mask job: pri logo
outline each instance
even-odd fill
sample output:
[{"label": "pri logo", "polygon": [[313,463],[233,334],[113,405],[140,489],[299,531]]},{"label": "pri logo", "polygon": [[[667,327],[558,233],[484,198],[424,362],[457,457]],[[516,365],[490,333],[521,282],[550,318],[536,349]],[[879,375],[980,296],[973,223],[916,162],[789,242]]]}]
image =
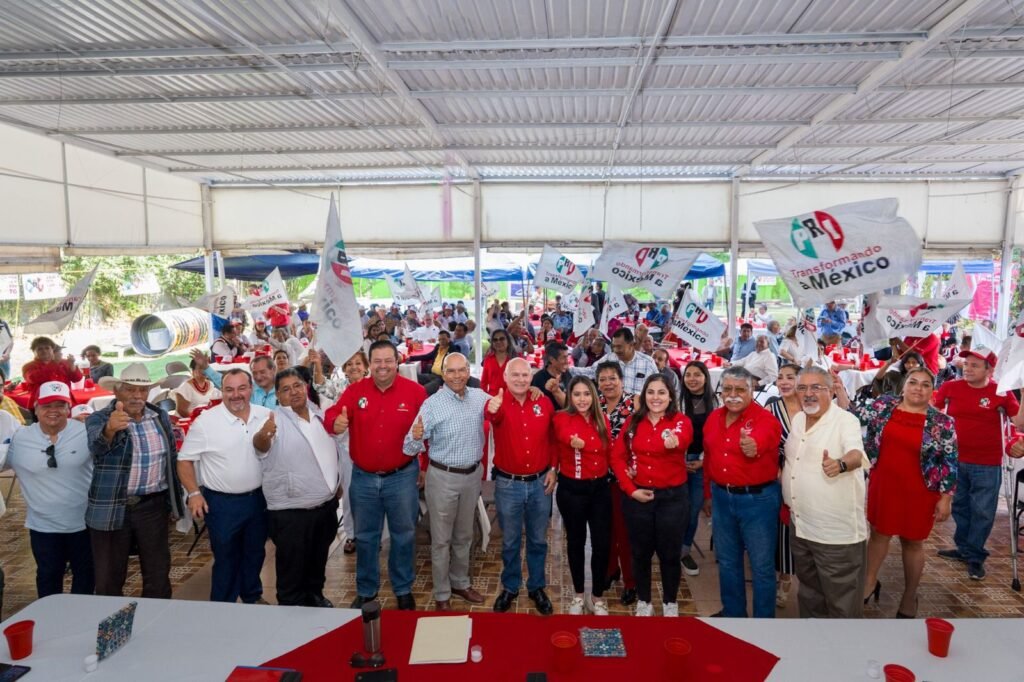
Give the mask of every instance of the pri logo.
[{"label": "pri logo", "polygon": [[911,318],[915,318],[919,313],[924,313],[932,310],[936,310],[941,308],[943,306],[935,305],[930,305],[926,303],[923,303],[910,309],[909,312]]},{"label": "pri logo", "polygon": [[826,236],[838,253],[844,242],[844,234],[838,222],[830,215],[821,211],[815,211],[805,217],[793,218],[791,232],[791,240],[794,247],[802,254],[811,258],[818,258],[815,242]]},{"label": "pri logo", "polygon": [[705,311],[696,304],[691,302],[686,305],[685,314],[688,319],[700,325],[708,319],[708,313]]},{"label": "pri logo", "polygon": [[345,249],[344,241],[340,241],[335,244],[337,251],[334,261],[331,265],[332,270],[340,281],[348,285],[352,286],[352,279],[348,264],[348,260]]},{"label": "pri logo", "polygon": [[556,271],[560,274],[566,276],[572,276],[576,270],[576,265],[566,257],[562,256],[558,260],[556,264]]},{"label": "pri logo", "polygon": [[663,247],[646,247],[638,250],[634,256],[639,267],[652,269],[658,267],[664,263],[669,259],[669,254],[667,248]]}]

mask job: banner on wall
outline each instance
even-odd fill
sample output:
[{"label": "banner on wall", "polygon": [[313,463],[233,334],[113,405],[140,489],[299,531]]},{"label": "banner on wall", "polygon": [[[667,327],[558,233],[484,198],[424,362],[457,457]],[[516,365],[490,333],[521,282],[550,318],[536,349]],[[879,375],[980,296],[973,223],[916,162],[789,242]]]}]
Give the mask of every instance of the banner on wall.
[{"label": "banner on wall", "polygon": [[604,281],[617,285],[623,290],[635,287],[642,287],[655,296],[661,298],[670,298],[674,295],[676,288],[693,265],[700,254],[700,250],[620,241],[606,241],[590,275],[591,279]]},{"label": "banner on wall", "polygon": [[64,298],[68,293],[61,278],[58,273],[35,273],[22,275],[23,296],[26,301]]},{"label": "banner on wall", "polygon": [[799,308],[817,306],[839,298],[858,296],[867,291],[879,291],[899,285],[917,273],[922,257],[920,240],[909,223],[897,215],[898,199],[890,198],[849,203],[786,218],[756,221],[754,225]]},{"label": "banner on wall", "polygon": [[579,267],[572,261],[551,246],[545,245],[534,276],[533,286],[554,290],[564,294],[569,294],[585,280]]},{"label": "banner on wall", "polygon": [[25,325],[24,330],[25,334],[56,334],[62,331],[71,323],[82,304],[96,275],[97,266],[78,282],[70,293],[44,313]]},{"label": "banner on wall", "polygon": [[16,300],[20,298],[21,289],[18,275],[0,275],[0,300]]},{"label": "banner on wall", "polygon": [[682,301],[671,322],[671,332],[689,344],[702,350],[710,352],[717,350],[722,340],[722,336],[726,329],[725,324],[711,312],[694,300],[690,289],[686,289]]},{"label": "banner on wall", "polygon": [[162,291],[154,273],[138,273],[122,283],[119,288],[120,294],[124,296],[130,296],[158,294]]}]

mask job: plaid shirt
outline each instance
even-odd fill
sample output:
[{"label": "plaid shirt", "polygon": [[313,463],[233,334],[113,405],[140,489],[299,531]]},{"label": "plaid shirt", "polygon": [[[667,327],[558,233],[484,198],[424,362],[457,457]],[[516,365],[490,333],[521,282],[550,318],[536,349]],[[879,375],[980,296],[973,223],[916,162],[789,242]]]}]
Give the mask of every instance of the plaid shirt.
[{"label": "plaid shirt", "polygon": [[422,442],[414,440],[411,431],[406,435],[403,448],[405,454],[413,456],[424,450],[423,441],[428,441],[430,446],[429,458],[443,465],[459,468],[466,468],[476,465],[482,459],[484,410],[491,397],[481,389],[467,387],[462,398],[445,385],[423,403],[419,415],[424,425],[424,433]]},{"label": "plaid shirt", "polygon": [[128,430],[132,441],[133,453],[127,486],[128,494],[139,496],[158,492],[167,488],[165,472],[166,468],[167,447],[159,427],[156,412],[146,408],[140,421],[130,420]]},{"label": "plaid shirt", "polygon": [[[116,433],[111,443],[104,438],[103,432],[116,405],[113,401],[108,407],[93,413],[86,422],[90,450],[94,460],[93,477],[89,492],[85,521],[89,528],[104,531],[118,530],[123,527],[125,511],[129,495],[128,485],[134,450],[133,439],[127,429]],[[158,427],[166,444],[168,456],[164,457],[165,479],[170,482],[169,506],[172,516],[180,518],[182,506],[182,490],[177,477],[176,467],[177,453],[172,429],[167,413],[147,403],[146,408],[156,414],[154,422]]]}]

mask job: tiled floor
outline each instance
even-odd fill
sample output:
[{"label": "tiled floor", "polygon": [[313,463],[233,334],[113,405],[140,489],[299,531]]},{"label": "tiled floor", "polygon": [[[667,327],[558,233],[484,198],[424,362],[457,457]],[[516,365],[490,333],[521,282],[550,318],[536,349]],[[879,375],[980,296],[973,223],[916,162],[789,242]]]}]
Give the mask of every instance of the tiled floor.
[{"label": "tiled floor", "polygon": [[[993,556],[987,561],[988,577],[983,583],[968,579],[964,567],[935,557],[935,549],[948,545],[953,531],[952,520],[938,526],[927,544],[928,561],[921,587],[918,616],[967,617],[1003,617],[1024,616],[1024,596],[1010,590],[1009,517],[1001,508],[988,546]],[[24,523],[24,502],[15,491],[7,514],[0,521],[0,560],[7,577],[3,614],[9,615],[35,599],[34,567]],[[211,556],[206,538],[201,539],[191,557],[186,554],[195,536],[184,536],[172,531],[172,579],[176,598],[202,600],[208,597]],[[708,525],[702,520],[697,543],[705,552],[705,558],[698,558],[702,574],[684,578],[679,597],[680,613],[707,616],[719,609],[717,572],[712,553],[708,551]],[[556,510],[549,536],[549,559],[547,563],[548,592],[558,612],[567,609],[573,593],[565,555],[561,523]],[[473,586],[487,598],[487,604],[474,609],[489,609],[500,588],[500,531],[495,528],[487,552],[474,551],[472,563]],[[344,555],[340,543],[335,546],[328,565],[326,596],[338,606],[347,606],[355,596],[354,577],[355,555]],[[883,585],[880,604],[867,607],[866,618],[893,617],[898,606],[903,579],[898,543],[894,541],[880,577]],[[416,552],[417,576],[413,589],[419,608],[432,608],[429,545],[425,530],[421,528]],[[265,599],[274,602],[273,544],[268,543],[268,558],[264,569]],[[126,592],[138,595],[142,586],[137,561],[131,561]],[[622,614],[630,612],[618,602],[619,583],[608,596],[611,613]],[[776,612],[779,617],[797,617],[795,584],[787,607]],[[387,582],[380,589],[385,608],[394,607],[395,599]],[[532,605],[522,590],[515,609],[529,613]],[[660,614],[660,597],[656,570],[654,602]],[[386,547],[382,554],[382,575],[386,576]],[[466,605],[456,600],[453,604],[457,609]],[[0,489],[6,491],[9,483],[5,479]]]}]

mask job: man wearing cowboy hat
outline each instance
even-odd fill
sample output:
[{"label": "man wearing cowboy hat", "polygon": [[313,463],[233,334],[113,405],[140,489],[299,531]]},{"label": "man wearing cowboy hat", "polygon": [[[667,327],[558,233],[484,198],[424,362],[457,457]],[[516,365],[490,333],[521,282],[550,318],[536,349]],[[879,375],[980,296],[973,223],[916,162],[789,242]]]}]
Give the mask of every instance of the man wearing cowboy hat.
[{"label": "man wearing cowboy hat", "polygon": [[168,513],[180,518],[182,492],[176,470],[177,451],[170,421],[166,412],[145,401],[153,384],[143,363],[132,363],[123,369],[119,377],[102,377],[99,385],[115,392],[115,401],[87,418],[89,445],[94,461],[94,470],[85,519],[89,529],[96,571],[96,594],[121,597],[127,574],[128,556],[133,543],[137,545],[142,571],[143,597],[171,598]]},{"label": "man wearing cowboy hat", "polygon": [[983,580],[986,574],[984,563],[989,553],[984,547],[994,523],[1002,477],[1002,435],[1001,412],[1019,428],[1024,424],[1024,414],[1013,394],[997,395],[997,384],[991,378],[997,359],[995,354],[982,346],[960,352],[959,357],[964,359],[963,378],[945,382],[933,395],[933,404],[954,418],[957,436],[959,465],[956,490],[952,507],[952,515],[956,525],[954,537],[955,547],[938,551],[940,557],[966,563],[968,577],[974,580]]}]

